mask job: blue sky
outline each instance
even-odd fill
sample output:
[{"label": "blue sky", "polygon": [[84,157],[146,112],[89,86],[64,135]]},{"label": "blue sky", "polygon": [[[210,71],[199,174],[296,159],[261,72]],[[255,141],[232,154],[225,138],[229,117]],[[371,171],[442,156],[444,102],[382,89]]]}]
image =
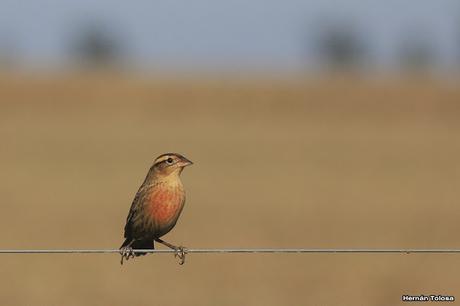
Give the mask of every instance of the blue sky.
[{"label": "blue sky", "polygon": [[314,64],[314,58],[310,52],[313,35],[323,20],[336,18],[350,22],[365,35],[376,61],[385,67],[392,63],[399,43],[406,37],[416,34],[426,35],[432,40],[440,59],[440,65],[446,67],[452,64],[460,46],[460,3],[456,0],[395,0],[379,1],[369,0],[327,1],[313,0],[309,1],[291,0],[278,1],[272,0],[178,0],[156,1],[140,0],[136,1],[44,0],[0,0],[0,40],[15,51],[22,62],[32,64],[65,64],[68,59],[68,44],[71,36],[86,21],[98,21],[110,27],[125,40],[128,59],[137,65],[170,68],[191,67],[216,67],[236,69],[249,68],[265,68],[295,69]]}]

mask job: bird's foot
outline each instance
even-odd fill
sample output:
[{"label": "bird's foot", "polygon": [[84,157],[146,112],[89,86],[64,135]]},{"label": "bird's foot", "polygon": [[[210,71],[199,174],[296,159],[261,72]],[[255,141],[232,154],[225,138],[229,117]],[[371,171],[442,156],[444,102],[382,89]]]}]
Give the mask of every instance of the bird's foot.
[{"label": "bird's foot", "polygon": [[183,265],[185,263],[185,259],[188,249],[182,246],[181,246],[174,248],[175,250],[175,257],[179,258],[179,265]]},{"label": "bird's foot", "polygon": [[135,252],[134,252],[132,247],[127,246],[120,249],[121,259],[121,265],[123,265],[123,263],[124,259],[128,260],[135,257]]},{"label": "bird's foot", "polygon": [[182,265],[185,263],[185,257],[187,253],[188,249],[182,246],[176,246],[163,240],[159,238],[156,238],[155,241],[164,245],[175,251],[175,257],[178,257],[179,259],[179,264]]}]

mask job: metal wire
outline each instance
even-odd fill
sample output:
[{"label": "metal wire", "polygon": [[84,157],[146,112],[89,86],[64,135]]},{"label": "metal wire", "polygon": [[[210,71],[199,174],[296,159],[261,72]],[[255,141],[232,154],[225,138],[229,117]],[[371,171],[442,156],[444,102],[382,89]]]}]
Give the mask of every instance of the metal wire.
[{"label": "metal wire", "polygon": [[[210,253],[208,254],[247,253],[330,253],[334,254],[339,253],[363,253],[372,254],[379,253],[408,254],[415,253],[448,254],[460,253],[460,249],[372,249],[368,248],[360,249],[318,249],[296,248],[223,248],[221,249],[185,249],[185,253],[189,254],[194,253],[201,254]],[[120,249],[0,249],[0,254],[88,254],[111,253],[120,253]],[[158,249],[154,250],[150,249],[134,249],[133,253],[152,253],[156,254],[161,253],[176,253],[176,251],[171,249]]]}]

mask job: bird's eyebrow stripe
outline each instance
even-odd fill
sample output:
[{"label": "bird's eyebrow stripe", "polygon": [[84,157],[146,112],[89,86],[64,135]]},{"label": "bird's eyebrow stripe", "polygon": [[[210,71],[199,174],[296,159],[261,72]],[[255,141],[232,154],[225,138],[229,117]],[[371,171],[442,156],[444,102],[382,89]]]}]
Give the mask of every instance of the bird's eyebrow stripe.
[{"label": "bird's eyebrow stripe", "polygon": [[165,161],[171,157],[172,156],[166,155],[165,156],[161,156],[156,159],[154,163],[154,164],[158,164]]}]

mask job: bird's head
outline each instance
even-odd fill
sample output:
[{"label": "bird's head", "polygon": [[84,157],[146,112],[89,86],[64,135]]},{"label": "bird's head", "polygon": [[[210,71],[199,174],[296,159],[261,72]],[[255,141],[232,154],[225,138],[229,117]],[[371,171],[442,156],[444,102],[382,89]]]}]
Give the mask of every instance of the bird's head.
[{"label": "bird's head", "polygon": [[152,169],[156,174],[164,177],[173,174],[179,175],[185,167],[194,164],[192,162],[180,154],[176,153],[167,153],[163,154],[156,158],[153,164]]}]

